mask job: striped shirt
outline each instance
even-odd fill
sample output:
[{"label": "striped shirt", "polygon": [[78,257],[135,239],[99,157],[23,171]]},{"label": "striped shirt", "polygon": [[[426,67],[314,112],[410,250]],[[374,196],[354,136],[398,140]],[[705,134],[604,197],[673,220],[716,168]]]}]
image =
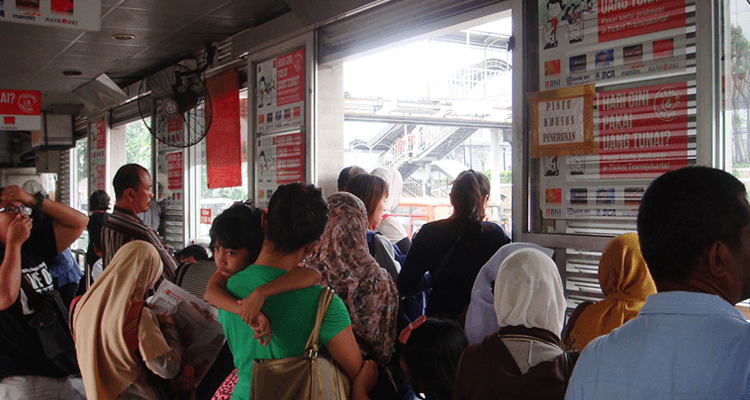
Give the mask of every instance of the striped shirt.
[{"label": "striped shirt", "polygon": [[102,248],[103,268],[105,269],[118,249],[125,244],[133,240],[142,240],[150,243],[155,247],[159,254],[163,263],[163,277],[170,281],[174,281],[175,271],[178,265],[176,260],[165,246],[154,230],[146,225],[138,218],[136,214],[128,210],[115,206],[114,210],[105,223],[101,233]]}]

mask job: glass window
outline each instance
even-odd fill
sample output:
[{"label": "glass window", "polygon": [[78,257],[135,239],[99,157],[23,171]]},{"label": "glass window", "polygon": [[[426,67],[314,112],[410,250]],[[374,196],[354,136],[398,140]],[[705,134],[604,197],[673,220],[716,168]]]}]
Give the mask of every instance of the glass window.
[{"label": "glass window", "polygon": [[152,136],[148,128],[145,124],[142,119],[138,119],[126,125],[126,162],[139,164],[148,170],[153,177],[152,164]]},{"label": "glass window", "polygon": [[[87,173],[89,165],[88,148],[88,139],[86,138],[76,142],[76,146],[70,150],[71,158],[71,165],[70,170],[71,176],[70,183],[71,181],[70,195],[71,207],[87,215],[88,215],[88,175]],[[85,250],[88,245],[88,231],[84,230],[82,234],[72,247],[75,249],[80,249]]]},{"label": "glass window", "polygon": [[511,214],[511,144],[504,139],[510,136],[512,125],[512,54],[508,44],[513,29],[509,12],[493,22],[453,31],[431,39],[397,47],[344,63],[344,101],[345,113],[344,136],[344,166],[357,165],[369,171],[379,166],[390,166],[399,170],[404,181],[399,203],[411,205],[411,214],[403,215],[404,207],[397,207],[389,212],[398,215],[408,233],[415,234],[413,226],[450,216],[452,211],[449,200],[450,184],[460,172],[470,169],[484,173],[490,179],[492,186],[488,219],[501,224],[509,231]]},{"label": "glass window", "polygon": [[199,237],[195,241],[206,246],[209,242],[209,229],[215,217],[237,201],[244,201],[248,199],[247,184],[248,184],[247,169],[247,115],[248,111],[247,96],[247,89],[240,89],[240,123],[241,157],[241,182],[240,186],[212,189],[208,188],[207,182],[206,139],[196,145],[199,153],[199,161],[198,170],[200,191],[198,197],[199,207],[196,218],[199,222]]}]

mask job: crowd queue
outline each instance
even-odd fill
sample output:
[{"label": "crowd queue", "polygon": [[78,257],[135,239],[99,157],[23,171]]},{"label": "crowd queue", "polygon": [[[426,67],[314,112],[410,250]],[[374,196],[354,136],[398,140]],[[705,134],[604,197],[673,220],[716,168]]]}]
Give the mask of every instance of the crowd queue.
[{"label": "crowd queue", "polygon": [[[339,395],[351,399],[750,399],[750,325],[734,304],[750,297],[750,210],[744,185],[726,171],[703,167],[689,167],[669,172],[654,180],[641,199],[636,232],[617,236],[605,247],[599,263],[599,280],[605,300],[581,303],[566,320],[565,288],[551,250],[531,243],[513,243],[501,226],[484,220],[491,185],[485,175],[472,170],[462,172],[453,183],[450,198],[454,213],[447,219],[425,224],[412,239],[388,210],[394,208],[403,186],[398,171],[384,166],[368,173],[357,167],[344,168],[337,181],[339,191],[325,198],[318,187],[298,183],[283,185],[274,192],[266,211],[247,203],[235,203],[214,220],[210,232],[212,259],[201,246],[190,246],[173,257],[154,230],[137,216],[152,207],[151,177],[143,167],[128,163],[114,176],[115,204],[111,215],[108,195],[100,191],[92,193],[90,218],[60,203],[11,185],[0,190],[0,341],[0,399],[213,399],[298,398],[291,380],[269,391],[260,377],[259,360],[280,360],[319,353],[332,360],[340,374]],[[203,379],[196,381],[174,316],[152,310],[146,300],[161,280],[171,281],[215,306],[227,341]],[[95,272],[89,290],[58,258],[87,227],[91,238],[86,260]]]}]

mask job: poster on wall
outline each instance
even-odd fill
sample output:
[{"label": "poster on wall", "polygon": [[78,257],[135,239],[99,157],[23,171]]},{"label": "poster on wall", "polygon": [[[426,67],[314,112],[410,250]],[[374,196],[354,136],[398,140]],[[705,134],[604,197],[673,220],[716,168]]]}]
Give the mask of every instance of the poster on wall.
[{"label": "poster on wall", "polygon": [[302,182],[305,178],[305,155],[304,132],[264,136],[257,139],[256,170],[256,205],[263,208],[268,207],[268,202],[273,193],[279,185],[296,182]]},{"label": "poster on wall", "polygon": [[551,219],[636,217],[639,204],[647,185],[646,179],[654,178],[668,171],[688,166],[688,82],[675,83],[641,86],[621,90],[601,92],[596,95],[596,123],[599,155],[544,156],[540,165],[540,186],[543,190],[542,209],[543,217]]},{"label": "poster on wall", "polygon": [[100,120],[91,125],[89,141],[90,145],[90,186],[94,190],[106,190],[106,120]]},{"label": "poster on wall", "polygon": [[636,77],[659,77],[684,73],[688,66],[686,51],[686,25],[685,0],[615,0],[611,1],[593,0],[539,0],[539,46],[540,62],[543,72],[540,76],[540,87],[545,90],[599,82],[619,82]]},{"label": "poster on wall", "polygon": [[304,48],[294,51],[256,65],[256,113],[257,117],[256,128],[256,133],[275,133],[301,129],[304,122],[305,94],[305,57]]},{"label": "poster on wall", "polygon": [[0,0],[0,22],[13,22],[18,23],[92,31],[100,31],[102,15],[101,0]]},{"label": "poster on wall", "polygon": [[42,129],[41,104],[41,92],[30,90],[0,90],[0,130],[9,130],[38,131]]},{"label": "poster on wall", "polygon": [[594,89],[593,85],[587,85],[550,91],[526,93],[531,106],[532,124],[531,156],[537,158],[541,156],[596,153],[597,149],[593,137],[593,103]]},{"label": "poster on wall", "polygon": [[168,247],[178,249],[184,247],[183,237],[184,227],[184,175],[183,152],[166,145],[159,144],[157,155],[157,184],[153,194],[162,209],[163,229],[164,240]]}]

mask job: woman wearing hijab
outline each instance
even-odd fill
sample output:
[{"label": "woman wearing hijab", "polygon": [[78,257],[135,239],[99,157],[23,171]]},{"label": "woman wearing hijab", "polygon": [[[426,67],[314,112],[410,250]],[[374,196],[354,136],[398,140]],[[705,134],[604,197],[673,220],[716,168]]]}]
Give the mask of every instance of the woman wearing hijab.
[{"label": "woman wearing hijab", "polygon": [[566,304],[561,280],[556,265],[549,257],[539,250],[529,248],[518,250],[507,257],[500,266],[495,280],[494,303],[499,329],[497,334],[487,336],[480,342],[466,348],[459,363],[452,399],[563,399],[565,394],[565,358],[562,343],[558,336],[563,326]]},{"label": "woman wearing hijab", "polygon": [[550,258],[554,254],[553,250],[530,243],[515,242],[507,244],[501,247],[481,269],[474,283],[471,296],[471,302],[468,309],[465,327],[466,335],[471,345],[482,340],[486,335],[497,332],[499,328],[494,307],[494,285],[498,270],[503,261],[511,254],[520,249],[527,248],[533,248],[542,252]]},{"label": "woman wearing hijab", "polygon": [[648,295],[656,293],[656,289],[645,262],[641,253],[637,233],[628,233],[613,238],[606,246],[600,259],[598,275],[601,288],[605,299],[596,303],[588,302],[581,303],[572,313],[563,335],[563,340],[566,349],[583,351],[586,345],[597,337],[608,334],[613,330],[636,316]]},{"label": "woman wearing hijab", "polygon": [[[400,199],[403,186],[403,180],[401,174],[396,168],[388,166],[379,166],[372,171],[372,175],[382,178],[388,185],[388,192],[386,200],[385,209],[391,211],[397,206]],[[403,254],[407,254],[411,246],[411,241],[401,223],[392,215],[386,215],[375,230],[380,233],[390,240],[392,244],[396,245]]]},{"label": "woman wearing hijab", "polygon": [[143,241],[132,241],[120,248],[104,272],[76,305],[72,320],[78,360],[88,399],[158,399],[157,392],[147,382],[147,369],[164,379],[171,379],[180,372],[182,353],[179,336],[171,316],[158,316],[146,307],[142,308],[137,323],[137,348],[129,349],[135,341],[126,340],[125,325],[132,302],[143,300],[148,291],[162,274],[162,265],[159,254],[151,244]]},{"label": "woman wearing hijab", "polygon": [[366,240],[367,214],[364,203],[351,193],[339,192],[328,197],[329,218],[324,232],[305,266],[317,269],[322,275],[321,285],[330,287],[341,298],[349,313],[351,325],[363,356],[375,359],[383,367],[389,360],[396,337],[396,321],[399,299],[395,284],[389,273],[379,265],[369,253]]}]

